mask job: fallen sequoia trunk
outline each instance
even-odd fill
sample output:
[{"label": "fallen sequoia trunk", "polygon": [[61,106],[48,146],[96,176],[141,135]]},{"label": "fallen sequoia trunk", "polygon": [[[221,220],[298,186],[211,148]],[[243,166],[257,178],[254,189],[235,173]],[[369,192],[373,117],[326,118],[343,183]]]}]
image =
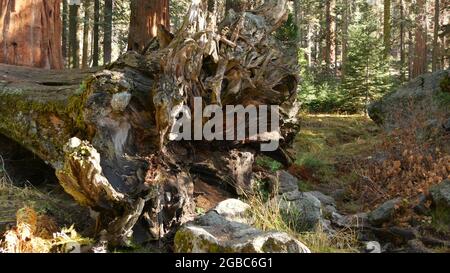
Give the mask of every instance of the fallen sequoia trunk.
[{"label": "fallen sequoia trunk", "polygon": [[[270,36],[287,17],[287,0],[268,1],[256,11],[235,14],[232,10],[219,26],[201,1],[194,0],[183,26],[173,37],[158,37],[165,42],[151,46],[145,55],[132,52],[126,54],[105,70],[67,71],[48,71],[28,68],[0,65],[0,132],[21,144],[55,168],[60,185],[80,203],[99,212],[100,230],[106,230],[109,241],[114,244],[126,244],[137,222],[145,226],[150,239],[157,240],[163,238],[181,223],[190,219],[195,209],[194,188],[196,181],[202,181],[215,186],[232,188],[239,193],[251,189],[253,160],[258,148],[258,141],[169,141],[169,133],[176,120],[171,113],[172,107],[185,105],[192,110],[194,97],[201,96],[206,104],[231,105],[281,105],[281,148],[271,155],[290,161],[283,148],[297,131],[295,124],[296,110],[295,106],[297,79],[295,66],[283,53],[283,48]],[[258,140],[270,140],[267,136]]]}]

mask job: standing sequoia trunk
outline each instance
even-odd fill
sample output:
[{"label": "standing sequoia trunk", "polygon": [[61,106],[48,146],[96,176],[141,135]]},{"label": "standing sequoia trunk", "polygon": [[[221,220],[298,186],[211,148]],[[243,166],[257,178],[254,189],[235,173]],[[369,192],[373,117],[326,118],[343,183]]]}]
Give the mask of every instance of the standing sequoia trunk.
[{"label": "standing sequoia trunk", "polygon": [[79,68],[80,66],[80,50],[78,34],[78,24],[79,10],[79,6],[75,4],[71,4],[69,8],[69,33],[70,55],[70,67],[75,68]]},{"label": "standing sequoia trunk", "polygon": [[64,66],[65,68],[67,63],[68,57],[68,47],[69,35],[68,37],[69,31],[69,9],[68,0],[63,0],[62,3],[63,6],[62,11],[62,54]]},{"label": "standing sequoia trunk", "polygon": [[140,52],[147,46],[151,39],[157,36],[158,32],[158,26],[161,25],[168,30],[170,29],[169,10],[169,0],[133,0],[131,3],[131,17],[128,41],[128,50],[132,50]]},{"label": "standing sequoia trunk", "polygon": [[412,74],[412,79],[422,74],[426,73],[427,69],[427,48],[426,44],[427,40],[427,36],[426,31],[427,31],[426,22],[426,0],[417,0],[417,8],[418,10],[416,16],[415,44]]},{"label": "standing sequoia trunk", "polygon": [[0,56],[0,63],[15,65],[37,67],[49,69],[63,69],[63,64],[61,42],[62,28],[60,8],[60,0],[0,0],[0,41],[1,45]]},{"label": "standing sequoia trunk", "polygon": [[405,62],[406,58],[405,51],[405,9],[404,5],[403,0],[400,0],[399,6],[400,10],[400,79],[402,82],[406,80],[405,73]]},{"label": "standing sequoia trunk", "polygon": [[94,15],[93,36],[93,54],[92,52],[93,58],[93,66],[95,67],[99,66],[99,61],[100,53],[99,42],[100,34],[99,30],[100,20],[100,1],[98,0],[94,0]]},{"label": "standing sequoia trunk", "polygon": [[384,42],[384,53],[386,58],[390,55],[391,47],[391,0],[384,0],[384,13],[383,32],[384,38],[383,36]]},{"label": "standing sequoia trunk", "polygon": [[334,27],[335,21],[333,15],[334,8],[335,4],[334,0],[326,0],[325,13],[326,11],[325,33],[325,48],[324,53],[325,61],[327,68],[327,72],[331,71],[331,67],[333,63],[334,65],[335,59],[335,53],[333,44],[334,44],[335,39],[335,35],[334,31],[335,29],[335,25]]},{"label": "standing sequoia trunk", "polygon": [[342,24],[342,68],[341,76],[342,80],[345,80],[346,74],[346,67],[348,59],[348,49],[349,31],[348,33],[349,27],[350,13],[349,0],[343,0]]},{"label": "standing sequoia trunk", "polygon": [[439,21],[440,13],[440,0],[435,0],[434,11],[435,11],[434,18],[434,29],[433,33],[432,62],[432,71],[435,72],[439,67],[439,56],[440,52],[439,39],[438,35],[439,33],[440,19]]},{"label": "standing sequoia trunk", "polygon": [[90,25],[91,5],[91,0],[84,0],[83,5],[84,3],[84,11],[83,34],[83,45],[82,64],[82,68],[87,68],[89,65],[89,41]]},{"label": "standing sequoia trunk", "polygon": [[105,0],[104,7],[104,35],[103,46],[104,62],[105,64],[109,64],[111,62],[112,58],[112,35],[113,27],[112,29],[113,9],[113,0]]},{"label": "standing sequoia trunk", "polygon": [[[287,12],[287,0],[268,1],[252,15],[231,13],[220,27],[206,24],[206,6],[199,0],[193,1],[180,32],[167,46],[148,52],[143,56],[133,51],[124,55],[105,70],[96,72],[92,70],[43,73],[40,69],[21,68],[3,65],[0,70],[10,72],[9,84],[0,87],[0,132],[26,147],[55,168],[60,184],[79,203],[100,212],[99,227],[107,231],[109,242],[124,245],[132,235],[133,227],[138,224],[144,227],[149,238],[155,240],[165,238],[181,223],[190,219],[195,210],[194,189],[198,182],[232,189],[237,193],[251,191],[253,160],[261,142],[272,140],[281,141],[281,147],[272,154],[288,162],[289,158],[283,148],[297,132],[295,102],[298,79],[294,61],[286,57],[271,33],[285,20]],[[177,113],[172,113],[172,109],[194,109],[194,97],[202,97],[205,105],[216,104],[221,111],[227,105],[280,105],[281,132],[272,131],[241,141],[171,141],[169,131],[175,126]]]}]

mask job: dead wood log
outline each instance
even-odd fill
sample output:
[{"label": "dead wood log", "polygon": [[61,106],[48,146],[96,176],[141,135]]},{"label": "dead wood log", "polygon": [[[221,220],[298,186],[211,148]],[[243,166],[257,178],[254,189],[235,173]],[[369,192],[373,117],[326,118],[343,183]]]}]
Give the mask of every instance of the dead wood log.
[{"label": "dead wood log", "polygon": [[[224,21],[217,25],[214,15],[208,13],[205,1],[193,0],[183,25],[170,42],[161,43],[159,49],[150,51],[143,55],[132,52],[126,54],[105,70],[45,71],[37,69],[0,65],[0,133],[18,142],[55,168],[60,185],[80,203],[100,213],[100,227],[107,232],[110,243],[125,244],[131,236],[133,228],[137,223],[145,226],[150,239],[162,239],[181,223],[190,219],[195,209],[194,194],[194,181],[198,180],[237,191],[251,188],[251,169],[258,142],[283,137],[282,142],[287,144],[296,131],[296,89],[298,81],[295,64],[284,54],[281,45],[270,35],[287,17],[287,0],[270,0],[255,11],[236,13],[230,11]],[[250,141],[169,141],[168,134],[176,121],[170,111],[175,106],[187,106],[192,110],[194,97],[203,97],[205,104],[230,105],[281,105],[281,134]]]}]

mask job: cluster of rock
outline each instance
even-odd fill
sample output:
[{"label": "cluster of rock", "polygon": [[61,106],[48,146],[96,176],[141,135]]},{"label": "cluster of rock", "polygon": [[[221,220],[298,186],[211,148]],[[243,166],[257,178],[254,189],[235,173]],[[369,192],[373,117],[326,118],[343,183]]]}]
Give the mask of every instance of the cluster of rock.
[{"label": "cluster of rock", "polygon": [[174,243],[175,247],[175,252],[188,253],[310,253],[311,251],[301,242],[286,233],[277,231],[265,232],[251,226],[252,222],[249,210],[250,206],[242,201],[235,199],[229,199],[218,204],[217,207],[190,223],[181,228],[176,234]]},{"label": "cluster of rock", "polygon": [[[368,111],[371,119],[388,130],[399,128],[414,130],[418,139],[426,140],[431,139],[446,139],[450,131],[450,70],[446,69],[427,74],[421,75],[397,90],[385,96],[380,100],[370,105]],[[395,211],[402,203],[400,197],[386,202],[367,215],[367,219],[377,236],[400,237],[413,252],[429,252],[423,243],[450,248],[450,242],[432,238],[424,238],[418,231],[420,224],[407,230],[397,227],[389,227],[388,223],[395,217]],[[444,225],[450,226],[450,179],[445,179],[429,189],[429,194],[423,194],[419,199],[419,203],[414,208],[415,214],[432,217],[434,221],[443,221]],[[442,154],[450,151],[448,145],[442,145]]]},{"label": "cluster of rock", "polygon": [[[415,233],[398,229],[387,230],[384,226],[394,220],[397,210],[404,201],[400,198],[389,200],[370,212],[347,215],[339,213],[334,198],[317,191],[303,192],[299,190],[299,180],[285,171],[277,171],[275,183],[276,196],[269,201],[279,208],[283,220],[294,230],[298,232],[306,232],[315,231],[319,228],[330,236],[335,235],[338,229],[352,229],[360,231],[360,238],[362,245],[361,251],[368,253],[381,253],[389,247],[388,243],[383,247],[375,240],[387,233],[396,233],[407,237],[407,242],[411,249],[426,249]],[[287,233],[275,231],[266,232],[255,228],[250,205],[236,199],[229,199],[218,204],[215,208],[182,227],[175,236],[175,252],[194,253],[227,252],[238,253],[244,252],[257,253],[310,253],[308,247]],[[423,202],[432,199],[433,209],[441,209],[450,211],[450,180],[446,180],[430,189],[430,196],[424,196]]]},{"label": "cluster of rock", "polygon": [[[237,199],[229,199],[218,204],[215,208],[182,227],[175,235],[175,252],[192,252],[196,253],[215,252],[232,252],[271,253],[275,252],[290,253],[310,253],[308,247],[287,233],[276,231],[265,232],[253,227],[253,220],[249,205]],[[331,197],[318,192],[299,192],[298,179],[285,171],[277,171],[275,183],[278,195],[268,202],[273,202],[273,205],[279,207],[283,220],[290,226],[298,232],[314,231],[320,226],[326,232],[333,234],[332,222],[324,216],[339,215],[338,219],[341,226],[352,223],[352,219],[341,216],[337,213],[335,200]]]},{"label": "cluster of rock", "polygon": [[[253,222],[249,205],[236,199],[229,199],[218,204],[217,207],[182,227],[175,236],[175,251],[200,253],[205,252],[254,252],[258,253],[271,252],[304,253],[311,252],[305,245],[286,233],[277,231],[264,232],[253,227]],[[330,215],[337,212],[335,199],[319,192],[301,192],[298,186],[299,180],[285,171],[278,171],[274,180],[276,196],[268,201],[279,208],[283,220],[297,232],[313,231],[320,227],[330,234],[334,233],[330,220],[326,219],[324,215]]]}]

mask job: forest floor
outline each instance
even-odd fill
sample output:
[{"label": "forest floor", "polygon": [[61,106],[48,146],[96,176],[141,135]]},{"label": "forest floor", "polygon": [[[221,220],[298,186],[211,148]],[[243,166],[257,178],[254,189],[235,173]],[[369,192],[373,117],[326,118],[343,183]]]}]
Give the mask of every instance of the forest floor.
[{"label": "forest floor", "polygon": [[[433,212],[430,216],[418,215],[413,209],[431,186],[447,178],[450,155],[448,144],[448,136],[431,137],[423,141],[419,139],[420,126],[397,131],[386,132],[365,115],[303,115],[301,123],[301,131],[297,137],[291,152],[296,155],[296,161],[289,171],[300,179],[299,186],[303,191],[319,191],[336,198],[338,212],[345,214],[354,214],[371,211],[387,201],[399,197],[403,199],[391,222],[386,223],[382,228],[397,227],[407,230],[419,229],[419,236],[437,238],[446,242],[447,247],[437,246],[430,249],[434,252],[450,252],[448,241],[450,237],[450,216],[446,213]],[[331,242],[329,251],[335,251],[336,243]],[[352,250],[355,245],[347,244],[347,250]],[[348,237],[344,242],[355,241]]]},{"label": "forest floor", "polygon": [[[296,173],[301,180],[300,186],[302,190],[306,191],[311,190],[317,190],[327,194],[340,190],[345,194],[348,187],[358,179],[358,167],[355,162],[369,157],[375,152],[377,145],[381,142],[380,137],[381,129],[367,117],[363,115],[303,115],[301,125],[301,130],[296,139],[292,151],[296,158],[295,166],[300,166],[299,170],[291,169],[291,172]],[[364,208],[364,204],[352,203],[342,203],[341,209],[349,213],[360,211]]]},{"label": "forest floor", "polygon": [[[381,184],[372,183],[369,187],[361,186],[361,179],[369,177],[375,179],[378,172],[373,170],[381,167],[374,163],[381,154],[383,161],[390,161],[393,156],[387,155],[386,142],[389,137],[374,123],[367,117],[363,115],[302,115],[301,131],[297,137],[290,152],[295,155],[295,163],[288,171],[299,178],[299,188],[303,191],[318,191],[336,198],[339,213],[354,214],[362,212],[368,212],[383,202],[398,196],[413,199],[420,193],[420,189],[395,191],[391,192],[389,188],[390,184]],[[29,181],[20,186],[13,185],[10,175],[4,168],[6,159],[1,158],[0,171],[0,233],[16,222],[15,212],[24,207],[31,207],[39,214],[44,214],[53,218],[58,227],[69,227],[75,223],[75,230],[87,230],[92,223],[92,218],[87,218],[88,213],[77,205],[62,189],[56,182],[40,184],[35,181]],[[315,252],[357,252],[359,247],[356,233],[351,230],[343,230],[331,239],[322,231],[302,234],[294,234]],[[419,218],[425,225],[445,239],[449,239],[450,231],[448,226],[442,222]],[[261,212],[261,217],[271,223],[265,228],[289,231],[285,225],[277,223],[278,216],[271,212]],[[199,199],[198,204],[198,213],[201,214],[213,206],[210,201]],[[398,225],[403,225],[413,216],[404,214],[398,217]],[[153,252],[158,250],[152,247],[148,248],[137,247],[130,251],[143,252]],[[389,181],[380,176],[380,181],[388,182],[398,186],[391,176]],[[260,200],[248,200],[252,206],[258,207]],[[219,199],[216,203],[228,197],[223,193],[217,193]],[[383,165],[383,172],[389,172],[389,165]],[[400,173],[395,173],[399,179],[403,179]],[[448,160],[448,154],[444,154],[443,159]],[[434,251],[450,251],[441,248]],[[395,159],[393,165],[397,165]],[[276,168],[280,167],[274,163]],[[436,158],[438,162],[441,158]]]},{"label": "forest floor", "polygon": [[[359,167],[354,162],[370,157],[380,142],[381,129],[366,116],[362,115],[337,115],[333,114],[313,115],[306,114],[301,116],[301,129],[294,142],[293,146],[289,152],[295,156],[295,164],[290,167],[288,171],[299,179],[299,189],[304,192],[313,191],[319,191],[327,195],[335,196],[338,191],[341,198],[336,199],[339,212],[347,214],[355,214],[367,210],[366,204],[355,198],[351,190],[352,185],[359,179]],[[262,216],[257,218],[271,219],[268,221],[262,220],[259,226],[266,229],[275,229],[287,232],[296,237],[307,245],[314,252],[324,253],[333,252],[358,252],[361,247],[356,231],[349,229],[338,230],[336,234],[331,237],[324,231],[319,229],[314,232],[302,233],[297,233],[281,222],[277,211],[268,209],[258,212]],[[263,207],[262,200],[252,200],[251,204],[254,210]],[[271,162],[272,168],[278,168],[275,162]]]}]

